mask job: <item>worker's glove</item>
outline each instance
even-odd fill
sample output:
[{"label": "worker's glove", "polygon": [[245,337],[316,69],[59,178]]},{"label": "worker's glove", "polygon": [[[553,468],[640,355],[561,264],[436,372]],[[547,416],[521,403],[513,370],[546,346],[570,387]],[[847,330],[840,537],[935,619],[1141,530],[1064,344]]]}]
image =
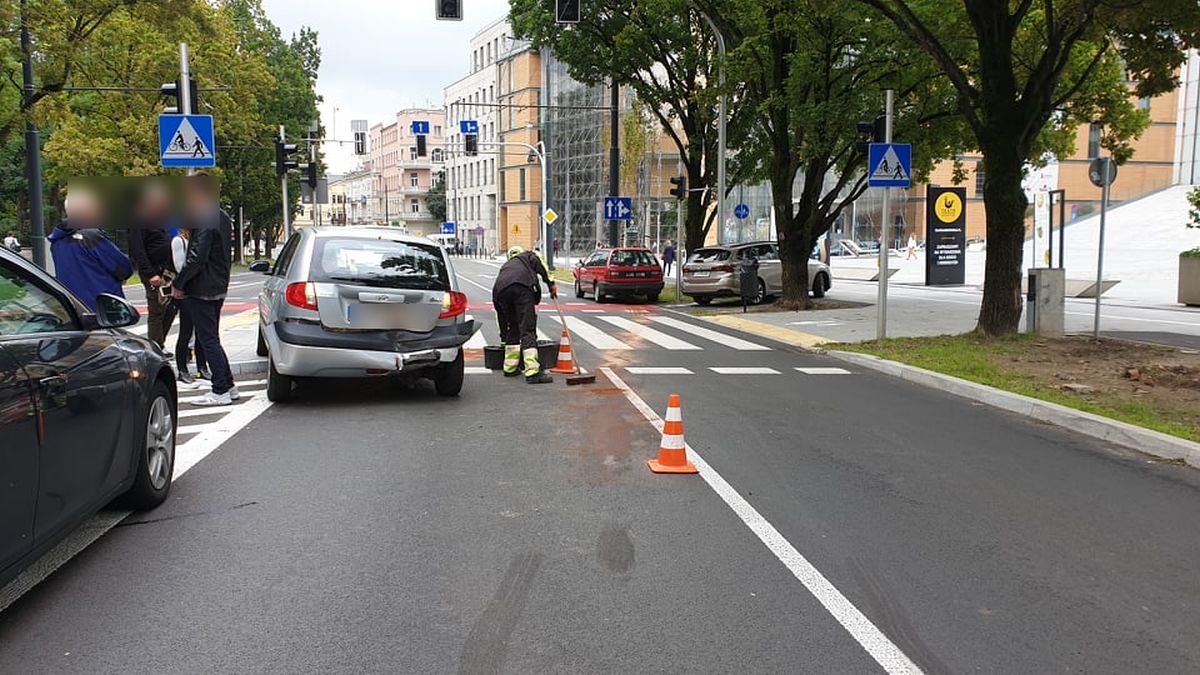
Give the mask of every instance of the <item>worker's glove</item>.
[{"label": "worker's glove", "polygon": [[553,281],[549,286],[549,290],[551,298],[556,299],[558,298],[557,285]]}]

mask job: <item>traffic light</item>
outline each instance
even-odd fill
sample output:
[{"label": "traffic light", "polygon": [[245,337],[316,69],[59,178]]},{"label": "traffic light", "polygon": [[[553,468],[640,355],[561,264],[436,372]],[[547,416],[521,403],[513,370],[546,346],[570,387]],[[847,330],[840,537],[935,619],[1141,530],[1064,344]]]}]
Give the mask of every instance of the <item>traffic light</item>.
[{"label": "traffic light", "polygon": [[305,174],[305,181],[309,186],[311,188],[315,189],[318,183],[317,164],[315,160],[299,166],[300,170]]},{"label": "traffic light", "polygon": [[356,131],[354,134],[354,153],[357,155],[366,155],[366,133]]},{"label": "traffic light", "polygon": [[426,135],[422,134],[416,135],[417,157],[423,157],[427,156],[427,150]]},{"label": "traffic light", "polygon": [[556,0],[556,23],[561,24],[576,24],[580,22],[580,4],[579,0]]},{"label": "traffic light", "polygon": [[673,186],[669,193],[674,196],[679,200],[683,200],[686,199],[688,191],[687,184],[687,180],[686,176],[676,176],[669,179]]},{"label": "traffic light", "polygon": [[462,0],[436,0],[436,18],[439,20],[452,20],[461,21],[463,17],[462,10]]},{"label": "traffic light", "polygon": [[299,167],[298,163],[289,157],[298,151],[298,146],[295,144],[288,144],[281,141],[276,141],[276,159],[275,163],[276,167],[277,175],[282,176],[286,174],[288,170],[295,169]]},{"label": "traffic light", "polygon": [[189,114],[198,108],[198,90],[194,78],[189,78],[190,110],[184,110],[180,96],[182,89],[178,79],[173,82],[165,83],[161,85],[160,90],[161,95],[174,103],[166,105],[163,110],[163,114]]},{"label": "traffic light", "polygon": [[478,156],[478,134],[464,134],[464,153],[468,156]]},{"label": "traffic light", "polygon": [[886,115],[880,114],[871,122],[861,122],[857,124],[857,132],[870,140],[858,142],[857,147],[862,153],[866,154],[869,143],[882,143],[886,142]]}]

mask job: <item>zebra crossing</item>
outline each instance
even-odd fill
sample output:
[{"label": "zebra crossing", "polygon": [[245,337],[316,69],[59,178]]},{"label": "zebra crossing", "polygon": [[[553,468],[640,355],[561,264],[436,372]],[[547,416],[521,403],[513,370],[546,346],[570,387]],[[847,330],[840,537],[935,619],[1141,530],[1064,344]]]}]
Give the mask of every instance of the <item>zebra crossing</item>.
[{"label": "zebra crossing", "polygon": [[[727,348],[737,351],[771,351],[772,347],[671,317],[640,314],[633,318],[612,314],[589,314],[585,317],[573,316],[567,321],[573,339],[602,352],[617,352],[654,346],[669,351],[699,351],[715,346]],[[469,349],[480,349],[487,345],[500,343],[497,327],[492,322],[482,321],[483,327],[464,345]],[[557,331],[562,321],[557,315],[543,315],[539,318],[548,318]],[[544,330],[538,329],[538,339],[549,339]]]}]

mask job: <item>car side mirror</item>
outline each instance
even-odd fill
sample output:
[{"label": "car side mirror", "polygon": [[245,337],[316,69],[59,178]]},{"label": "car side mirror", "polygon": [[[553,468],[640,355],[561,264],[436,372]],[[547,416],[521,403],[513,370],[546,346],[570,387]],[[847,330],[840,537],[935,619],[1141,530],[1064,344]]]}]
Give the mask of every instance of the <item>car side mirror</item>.
[{"label": "car side mirror", "polygon": [[249,271],[257,273],[261,273],[265,274],[270,272],[272,266],[270,262],[266,260],[256,260],[249,264]]},{"label": "car side mirror", "polygon": [[102,328],[123,328],[137,324],[140,319],[140,314],[136,308],[124,298],[114,295],[105,293],[98,296],[96,302],[96,321],[98,326]]}]

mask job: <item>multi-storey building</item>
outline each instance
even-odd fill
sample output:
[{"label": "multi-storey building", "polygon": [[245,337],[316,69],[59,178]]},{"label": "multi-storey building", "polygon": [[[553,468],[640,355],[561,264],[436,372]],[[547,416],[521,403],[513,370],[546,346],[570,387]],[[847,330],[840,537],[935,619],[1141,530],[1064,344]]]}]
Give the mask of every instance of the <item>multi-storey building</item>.
[{"label": "multi-storey building", "polygon": [[[373,181],[371,193],[376,206],[372,215],[376,223],[399,226],[415,234],[433,234],[439,231],[440,224],[429,212],[426,198],[436,175],[442,172],[445,160],[445,111],[433,109],[406,109],[397,113],[394,122],[386,125],[376,124],[369,130],[370,148],[370,163]],[[425,156],[419,156],[416,137],[410,128],[414,121],[429,121],[430,132],[427,136]]]},{"label": "multi-storey building", "polygon": [[497,134],[500,145],[498,152],[498,190],[499,212],[498,237],[500,250],[517,244],[529,248],[541,243],[542,170],[537,155],[524,146],[538,146],[541,140],[539,127],[542,86],[542,57],[524,41],[508,40],[502,42],[497,67],[497,101],[498,105]]},{"label": "multi-storey building", "polygon": [[339,191],[344,201],[341,205],[345,218],[345,225],[357,225],[374,224],[376,220],[374,212],[373,187],[375,180],[368,165],[364,165],[330,182],[330,193],[334,194],[335,190]]},{"label": "multi-storey building", "polygon": [[[511,41],[507,19],[500,19],[485,27],[472,38],[470,44],[469,74],[444,89],[444,96],[447,113],[447,152],[446,165],[447,219],[457,223],[459,238],[465,245],[493,250],[498,248],[498,168],[499,148],[497,90],[499,69],[497,62],[502,45],[508,46]],[[466,155],[460,123],[466,120],[478,122],[478,152],[470,156]]]}]

